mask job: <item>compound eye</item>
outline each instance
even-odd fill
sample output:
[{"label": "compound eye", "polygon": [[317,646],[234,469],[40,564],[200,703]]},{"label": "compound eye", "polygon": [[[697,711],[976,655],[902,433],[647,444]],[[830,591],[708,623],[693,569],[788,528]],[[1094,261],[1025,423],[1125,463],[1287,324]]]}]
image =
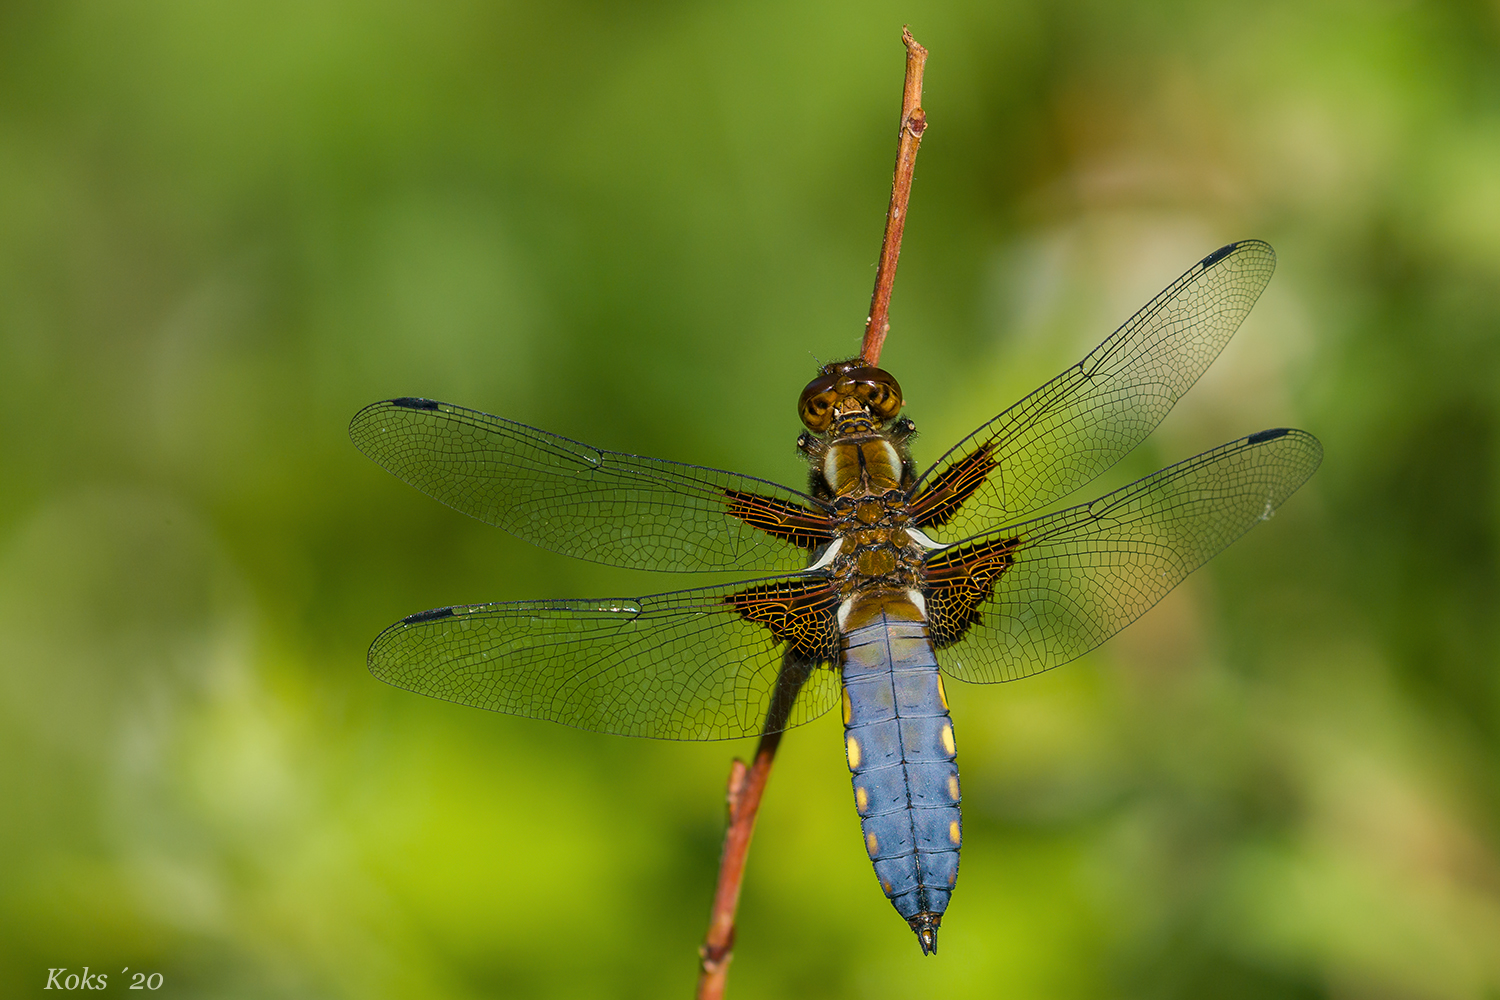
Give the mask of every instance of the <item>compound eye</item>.
[{"label": "compound eye", "polygon": [[799,398],[798,409],[799,419],[812,431],[820,433],[827,430],[831,423],[834,403],[837,399],[836,384],[839,378],[834,375],[821,375],[808,384]]},{"label": "compound eye", "polygon": [[855,394],[870,411],[882,421],[895,417],[902,407],[903,401],[899,385],[890,374],[878,368],[864,367],[848,372],[847,377],[855,383]]}]

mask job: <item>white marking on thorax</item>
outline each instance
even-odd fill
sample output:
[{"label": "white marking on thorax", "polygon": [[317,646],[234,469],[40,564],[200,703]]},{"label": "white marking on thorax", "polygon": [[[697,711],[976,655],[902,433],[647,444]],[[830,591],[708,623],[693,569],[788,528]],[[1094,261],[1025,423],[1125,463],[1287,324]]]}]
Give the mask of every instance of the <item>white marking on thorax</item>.
[{"label": "white marking on thorax", "polygon": [[841,632],[846,631],[847,627],[847,621],[850,615],[856,597],[849,597],[839,607],[837,614],[837,622]]},{"label": "white marking on thorax", "polygon": [[918,611],[921,616],[923,621],[927,621],[927,612],[925,598],[919,590],[915,589],[908,589],[906,594],[911,603]]},{"label": "white marking on thorax", "polygon": [[937,549],[945,547],[943,544],[935,542],[915,527],[905,527],[904,530],[908,536],[922,547],[928,549]]},{"label": "white marking on thorax", "polygon": [[811,572],[821,570],[829,566],[838,555],[842,547],[844,538],[836,538],[829,546],[822,557],[815,563],[809,566],[804,572]]}]

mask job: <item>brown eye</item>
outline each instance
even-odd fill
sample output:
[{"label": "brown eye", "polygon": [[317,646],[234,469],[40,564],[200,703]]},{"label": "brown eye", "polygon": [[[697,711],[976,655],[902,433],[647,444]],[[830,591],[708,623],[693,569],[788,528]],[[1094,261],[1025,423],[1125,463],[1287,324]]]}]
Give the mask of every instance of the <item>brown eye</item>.
[{"label": "brown eye", "polygon": [[834,407],[842,399],[853,399],[872,416],[881,421],[895,418],[902,406],[900,386],[891,375],[883,370],[859,363],[858,358],[826,366],[822,374],[807,385],[800,397],[798,407],[799,417],[807,428],[820,434],[831,427]]},{"label": "brown eye", "polygon": [[847,377],[855,383],[855,394],[880,420],[892,419],[900,410],[903,402],[899,385],[889,373],[877,368],[865,367],[847,372]]},{"label": "brown eye", "polygon": [[802,392],[798,405],[799,418],[811,431],[820,432],[827,430],[831,422],[832,408],[837,396],[835,388],[837,377],[832,375],[823,375],[813,380]]}]

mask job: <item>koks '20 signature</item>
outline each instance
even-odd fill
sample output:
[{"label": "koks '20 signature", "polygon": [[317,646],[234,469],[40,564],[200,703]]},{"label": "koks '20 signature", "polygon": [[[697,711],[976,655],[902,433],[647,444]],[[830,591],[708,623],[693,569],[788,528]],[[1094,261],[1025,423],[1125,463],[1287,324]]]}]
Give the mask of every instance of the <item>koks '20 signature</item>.
[{"label": "koks '20 signature", "polygon": [[[108,988],[108,973],[93,972],[86,965],[81,972],[69,972],[67,967],[57,968],[49,968],[45,989],[75,990],[79,989],[102,990]],[[135,972],[131,978],[129,988],[135,990],[143,989],[158,990],[164,985],[164,976],[158,972],[151,973]],[[121,977],[130,972],[128,966],[120,972]]]}]

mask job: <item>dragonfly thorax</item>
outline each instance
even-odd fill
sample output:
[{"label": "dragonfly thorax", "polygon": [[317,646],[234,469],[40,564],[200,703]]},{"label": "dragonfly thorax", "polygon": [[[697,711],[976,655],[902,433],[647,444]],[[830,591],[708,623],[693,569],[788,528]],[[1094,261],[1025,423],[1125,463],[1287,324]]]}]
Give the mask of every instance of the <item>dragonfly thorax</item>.
[{"label": "dragonfly thorax", "polygon": [[889,439],[882,434],[838,439],[830,445],[823,456],[821,473],[834,497],[858,499],[882,495],[902,487],[905,469],[902,455]]},{"label": "dragonfly thorax", "polygon": [[844,496],[835,501],[833,530],[838,548],[829,568],[843,598],[858,592],[883,591],[905,591],[919,585],[921,565],[926,552],[920,542],[920,533],[910,530],[909,500],[905,489],[892,488],[880,493],[862,491],[856,496]]}]

